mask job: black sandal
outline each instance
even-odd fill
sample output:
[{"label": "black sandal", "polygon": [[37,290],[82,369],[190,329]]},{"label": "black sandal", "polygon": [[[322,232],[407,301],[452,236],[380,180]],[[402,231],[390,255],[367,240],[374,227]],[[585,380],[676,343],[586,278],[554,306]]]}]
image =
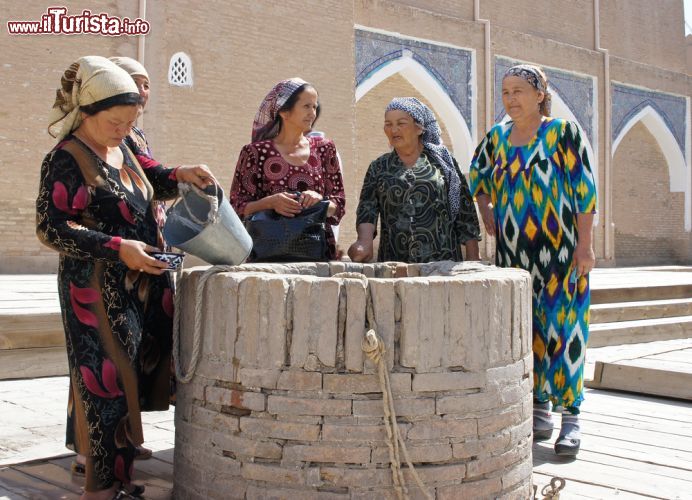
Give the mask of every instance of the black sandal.
[{"label": "black sandal", "polygon": [[143,498],[143,494],[145,490],[145,486],[141,485],[136,485],[132,490],[128,492],[125,488],[121,488],[121,489],[117,491],[112,500],[138,499]]},{"label": "black sandal", "polygon": [[85,476],[86,470],[86,468],[85,464],[78,463],[76,459],[72,461],[71,466],[71,471],[72,475],[81,477]]}]

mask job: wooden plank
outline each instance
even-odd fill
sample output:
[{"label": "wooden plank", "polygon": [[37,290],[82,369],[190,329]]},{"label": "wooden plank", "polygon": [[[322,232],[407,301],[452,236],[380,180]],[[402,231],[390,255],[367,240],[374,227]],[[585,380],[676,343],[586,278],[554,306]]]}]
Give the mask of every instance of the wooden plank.
[{"label": "wooden plank", "polygon": [[587,429],[593,429],[602,428],[604,424],[617,426],[649,432],[663,432],[678,437],[689,439],[692,445],[692,424],[686,423],[679,423],[674,426],[668,426],[655,418],[649,421],[640,419],[633,416],[623,416],[601,415],[588,412],[582,412],[579,417],[583,427]]},{"label": "wooden plank", "polygon": [[51,376],[68,375],[67,357],[65,347],[50,347],[44,348],[0,350],[0,380],[8,379],[29,378]]},{"label": "wooden plank", "polygon": [[594,380],[585,382],[586,387],[628,391],[651,394],[688,400],[692,400],[692,374],[675,372],[638,366],[636,361],[609,363],[596,362]]},{"label": "wooden plank", "polygon": [[581,449],[608,456],[612,456],[650,462],[659,465],[688,471],[692,471],[692,455],[689,451],[660,449],[655,446],[643,444],[631,441],[625,441],[618,439],[606,437],[598,434],[588,434],[584,433],[581,445]]},{"label": "wooden plank", "polygon": [[23,298],[21,299],[15,299],[11,300],[7,298],[0,300],[0,309],[3,315],[8,314],[6,310],[15,307],[20,310],[33,310],[42,308],[55,310],[60,308],[60,304],[57,298],[51,298],[47,297],[43,299],[34,299],[28,300]]},{"label": "wooden plank", "polygon": [[588,363],[598,361],[612,362],[616,361],[632,359],[660,354],[671,353],[692,349],[692,339],[674,339],[662,341],[633,344],[625,344],[612,346],[598,347],[587,347],[586,362]]},{"label": "wooden plank", "polygon": [[616,391],[602,390],[596,390],[588,388],[585,391],[585,405],[588,405],[588,409],[601,409],[605,411],[611,411],[618,415],[621,411],[645,414],[655,414],[663,418],[684,420],[692,423],[692,406],[689,402],[665,399],[660,397],[629,393],[621,393]]},{"label": "wooden plank", "polygon": [[[167,499],[171,497],[174,477],[172,464],[157,459],[152,457],[151,459],[135,461],[135,483],[144,485],[146,488],[146,499]],[[66,474],[71,476],[70,467],[75,455],[51,460],[48,462],[54,467],[61,469]],[[72,481],[79,485],[83,484],[83,479],[72,479]]]},{"label": "wooden plank", "polygon": [[172,464],[158,459],[155,456],[147,460],[137,460],[135,463],[135,468],[138,472],[140,471],[147,474],[152,477],[156,477],[172,485],[174,480]]},{"label": "wooden plank", "polygon": [[[606,460],[598,459],[596,454],[580,454],[577,460],[556,456],[552,449],[534,446],[534,471],[548,475],[557,475],[569,480],[580,481],[590,478],[601,486],[620,490],[629,493],[644,495],[662,499],[680,498],[681,493],[692,491],[692,483],[672,477],[662,476],[656,473],[647,471],[634,471],[620,465],[612,465]],[[597,461],[592,461],[591,457],[596,457]],[[637,462],[631,461],[631,466]]]},{"label": "wooden plank", "polygon": [[[581,449],[578,456],[578,461],[584,461],[593,463],[607,465],[620,468],[629,472],[650,474],[659,477],[658,483],[668,482],[668,479],[674,479],[688,485],[683,491],[688,491],[692,492],[692,470],[684,470],[667,466],[639,460],[628,457],[623,457],[612,454],[594,452],[587,449]],[[555,454],[551,444],[540,443],[538,451],[535,446],[533,451],[543,458],[547,457],[553,459],[557,457]],[[564,461],[562,457],[558,462]]]},{"label": "wooden plank", "polygon": [[22,499],[27,498],[14,492],[8,490],[0,486],[0,500],[17,500],[21,498]]},{"label": "wooden plank", "polygon": [[76,500],[80,496],[74,494],[69,491],[54,485],[39,480],[13,468],[9,467],[0,469],[0,487],[12,492],[13,496],[10,498],[29,498],[33,500]]},{"label": "wooden plank", "polygon": [[17,330],[0,332],[0,350],[41,348],[58,347],[65,346],[65,334],[61,322],[57,328],[52,324],[49,328],[41,329],[39,324],[36,330],[31,331],[23,330]]},{"label": "wooden plank", "polygon": [[601,423],[593,429],[589,426],[585,426],[582,433],[591,433],[598,434],[625,441],[632,441],[653,446],[657,446],[661,449],[686,451],[689,450],[689,439],[671,434],[663,430],[656,431],[628,428],[622,425],[616,425]]},{"label": "wooden plank", "polygon": [[683,349],[659,353],[653,353],[646,356],[646,358],[655,359],[666,362],[667,361],[671,361],[687,363],[692,366],[692,348],[686,348],[688,349]]},{"label": "wooden plank", "polygon": [[[560,500],[569,500],[596,499],[600,500],[604,499],[633,500],[640,500],[651,497],[626,492],[593,484],[586,482],[587,478],[581,481],[575,480],[567,480],[564,489],[560,491]],[[553,476],[533,471],[533,484],[538,486],[537,492],[539,498],[543,498],[540,494],[543,488],[550,483]]]},{"label": "wooden plank", "polygon": [[684,361],[662,360],[655,356],[653,357],[645,357],[629,360],[624,360],[616,363],[617,365],[635,367],[639,367],[656,371],[665,372],[670,374],[670,376],[675,377],[679,375],[692,375],[692,363],[688,361]]},{"label": "wooden plank", "polygon": [[78,483],[74,482],[70,470],[48,462],[41,462],[39,463],[32,463],[24,465],[14,466],[13,468],[23,473],[36,478],[40,480],[76,494],[81,494],[83,480]]}]

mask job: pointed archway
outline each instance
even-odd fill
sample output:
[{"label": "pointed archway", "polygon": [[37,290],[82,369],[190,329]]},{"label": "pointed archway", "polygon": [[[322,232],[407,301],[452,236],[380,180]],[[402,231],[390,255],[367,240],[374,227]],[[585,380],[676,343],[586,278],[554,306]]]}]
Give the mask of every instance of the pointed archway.
[{"label": "pointed archway", "polygon": [[393,75],[400,74],[423,96],[430,102],[439,121],[443,123],[447,130],[452,144],[449,146],[463,171],[467,171],[475,146],[471,133],[464,118],[438,80],[422,65],[413,58],[411,52],[403,49],[401,57],[385,62],[358,85],[355,93],[357,102],[370,91]]},{"label": "pointed archway", "polygon": [[685,231],[690,231],[692,227],[692,197],[690,192],[692,188],[690,170],[684,155],[670,129],[661,115],[654,107],[647,105],[630,118],[613,142],[612,149],[613,157],[622,140],[635,125],[640,122],[647,128],[656,141],[666,161],[669,174],[669,186],[670,192],[683,192],[685,201],[684,220]]}]

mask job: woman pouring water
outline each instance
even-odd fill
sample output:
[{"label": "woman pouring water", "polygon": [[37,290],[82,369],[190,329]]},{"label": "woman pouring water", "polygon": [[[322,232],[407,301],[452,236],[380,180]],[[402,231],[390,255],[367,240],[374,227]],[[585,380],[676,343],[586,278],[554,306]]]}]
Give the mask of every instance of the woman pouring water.
[{"label": "woman pouring water", "polygon": [[153,199],[172,199],[178,194],[178,182],[188,182],[205,189],[216,181],[207,166],[144,169],[123,141],[129,133],[140,111],[141,99],[137,86],[129,74],[103,57],[89,56],[78,59],[64,72],[51,114],[51,126],[59,126],[58,143],[43,161],[36,207],[37,235],[42,242],[60,253],[58,285],[66,342],[71,384],[69,403],[75,414],[74,437],[77,448],[86,458],[86,484],[82,499],[107,499],[142,495],[143,487],[132,484],[135,449],[143,443],[141,411],[168,409],[171,345],[150,343],[149,338],[170,338],[172,321],[153,323],[145,320],[157,310],[170,319],[173,315],[171,282],[165,270],[167,265],[148,254],[157,249],[157,225],[152,209]]}]

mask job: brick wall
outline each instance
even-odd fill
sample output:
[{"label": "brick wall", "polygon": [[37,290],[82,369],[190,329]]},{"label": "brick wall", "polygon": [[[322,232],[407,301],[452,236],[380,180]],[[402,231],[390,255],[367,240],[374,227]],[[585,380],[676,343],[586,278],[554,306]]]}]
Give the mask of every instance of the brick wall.
[{"label": "brick wall", "polygon": [[[153,27],[145,39],[145,63],[152,77],[152,94],[143,122],[156,157],[170,164],[201,162],[209,164],[228,189],[240,148],[249,140],[251,122],[261,99],[276,81],[296,74],[316,84],[324,110],[317,127],[335,140],[343,160],[348,203],[341,243],[348,245],[354,236],[354,213],[364,170],[371,159],[387,148],[380,130],[363,138],[363,122],[381,124],[381,117],[357,119],[354,95],[353,28],[355,24],[473,49],[476,58],[477,138],[490,126],[484,122],[484,27],[472,21],[473,1],[453,2],[366,0],[319,2],[319,8],[306,8],[306,2],[295,0],[280,2],[239,0],[232,3],[208,2],[204,8],[183,1],[147,2],[147,18]],[[56,253],[41,246],[34,234],[34,207],[40,162],[55,142],[45,133],[46,119],[62,71],[74,60],[85,54],[137,56],[137,39],[89,35],[65,36],[9,37],[4,26],[0,38],[0,52],[12,56],[0,66],[0,80],[10,92],[9,103],[0,114],[3,176],[0,180],[0,272],[43,272],[56,269]],[[512,2],[511,8],[498,0],[481,0],[481,16],[492,19],[492,54],[525,60],[597,77],[599,165],[603,165],[605,145],[603,55],[593,51],[593,4],[588,0],[560,3],[561,16],[550,16],[555,3],[549,0]],[[685,96],[692,94],[692,79],[683,73],[687,67],[680,0],[649,2],[642,0],[615,0],[601,3],[602,45],[611,50],[611,79]],[[181,50],[191,56],[196,83],[193,88],[176,88],[167,83],[169,57]],[[39,19],[47,4],[34,0],[19,3],[0,0],[7,19],[26,20]],[[109,15],[137,18],[139,1],[127,0],[102,7]],[[603,257],[603,219],[594,236],[597,257]],[[70,13],[94,6],[87,2],[69,2]],[[689,237],[679,230],[664,237],[672,240]],[[604,168],[599,168],[599,186],[604,186]],[[605,193],[599,193],[602,208]]]},{"label": "brick wall", "polygon": [[661,0],[654,2],[643,0],[608,0],[600,2],[601,10],[601,45],[609,50],[613,56],[619,57],[678,72],[686,72],[686,60],[684,40],[684,23],[683,0]]},{"label": "brick wall", "polygon": [[552,0],[514,0],[509,4],[502,0],[481,0],[481,18],[490,19],[493,26],[501,26],[503,31],[512,31],[516,37],[519,33],[526,34],[539,38],[548,39],[575,46],[593,48],[594,30],[593,0],[580,0],[556,3]]},{"label": "brick wall", "polygon": [[[89,54],[111,54],[136,55],[136,40],[127,38],[116,38],[94,35],[69,36],[65,35],[8,36],[5,20],[39,20],[50,4],[43,1],[30,0],[21,2],[2,2],[3,22],[0,37],[0,52],[3,56],[3,62],[0,66],[0,83],[9,93],[7,104],[0,113],[0,142],[3,152],[0,156],[0,201],[0,273],[57,271],[57,253],[41,245],[35,235],[35,201],[38,189],[40,168],[44,156],[56,143],[47,133],[48,118],[63,71],[79,57]],[[109,6],[108,13],[112,16],[137,18],[137,0],[126,0]],[[68,6],[68,14],[81,14],[83,9],[93,9],[93,2],[75,1]]]},{"label": "brick wall", "polygon": [[668,168],[664,157],[655,139],[642,123],[638,123],[625,136],[617,149],[613,162],[615,249],[618,264],[651,264],[659,262],[676,263],[688,263],[692,257],[690,253],[690,233],[684,233],[684,193],[671,193],[670,189]]}]

